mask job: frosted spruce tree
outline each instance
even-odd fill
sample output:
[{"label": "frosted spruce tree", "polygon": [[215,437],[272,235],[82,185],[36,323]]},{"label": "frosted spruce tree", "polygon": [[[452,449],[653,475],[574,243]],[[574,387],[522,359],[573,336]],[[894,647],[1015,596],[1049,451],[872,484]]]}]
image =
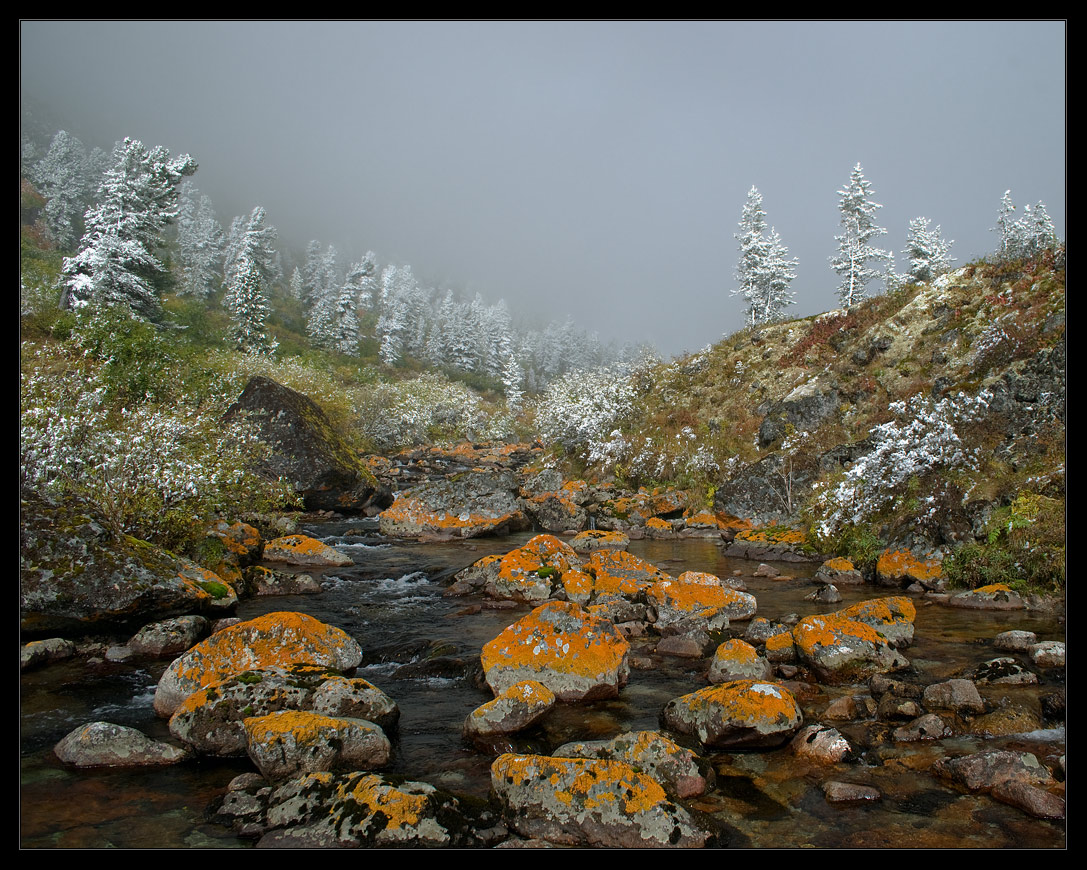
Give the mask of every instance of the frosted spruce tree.
[{"label": "frosted spruce tree", "polygon": [[929,230],[929,218],[919,217],[910,221],[906,245],[903,255],[910,261],[906,279],[911,283],[929,282],[950,270],[950,264],[955,259],[948,256],[953,240],[944,240],[941,236],[941,228],[938,224],[934,230]]},{"label": "frosted spruce tree", "polygon": [[266,322],[269,312],[269,306],[260,264],[251,258],[244,251],[236,263],[228,290],[228,307],[232,322],[232,336],[237,349],[245,352],[271,354],[278,344],[269,338],[266,329]]},{"label": "frosted spruce tree", "polygon": [[874,238],[888,231],[875,223],[875,213],[882,206],[871,199],[872,192],[870,183],[864,176],[859,162],[852,171],[849,186],[839,192],[842,234],[834,238],[839,244],[838,254],[830,259],[832,269],[842,278],[838,291],[842,306],[849,309],[867,297],[867,285],[872,281],[884,276],[893,264],[892,252],[874,247],[871,243]]},{"label": "frosted spruce tree", "polygon": [[[243,256],[259,268],[263,283],[270,283],[277,273],[275,242],[277,238],[277,231],[274,226],[266,225],[266,211],[262,206],[255,206],[249,216],[239,216],[234,218],[223,252],[224,266],[224,280],[228,289],[233,286],[236,273],[241,267]],[[223,301],[229,305],[229,300]]]},{"label": "frosted spruce tree", "polygon": [[31,177],[40,192],[47,200],[42,214],[58,247],[69,249],[79,238],[80,220],[88,206],[88,201],[93,191],[87,154],[81,140],[61,129],[54,135],[49,149],[45,156],[32,167]]},{"label": "frosted spruce tree", "polygon": [[762,206],[762,196],[753,185],[748,194],[739,225],[741,231],[735,235],[741,249],[735,276],[739,286],[731,293],[742,296],[747,306],[745,319],[748,326],[773,322],[781,317],[785,308],[795,303],[795,295],[789,288],[791,281],[795,279],[797,260],[788,258],[788,252],[775,229],[767,227],[766,216]]},{"label": "frosted spruce tree", "polygon": [[1010,260],[1035,256],[1048,248],[1055,247],[1059,242],[1054,225],[1046,210],[1044,203],[1039,201],[1033,210],[1029,205],[1024,207],[1022,217],[1015,220],[1014,213],[1015,209],[1009,189],[1002,198],[998,217],[997,226],[993,229],[1001,235],[999,255],[1001,259]]},{"label": "frosted spruce tree", "polygon": [[202,194],[187,180],[181,187],[181,201],[178,220],[178,259],[181,271],[180,293],[205,300],[217,286],[220,276],[219,265],[222,258],[223,232],[216,218],[210,197]]},{"label": "frosted spruce tree", "polygon": [[196,172],[197,164],[188,154],[171,158],[167,149],[160,146],[148,151],[138,140],[126,139],[114,148],[112,167],[102,179],[97,204],[85,214],[85,229],[78,254],[64,261],[62,306],[71,308],[125,306],[141,318],[154,318],[160,313],[160,301],[154,281],[165,269],[155,253],[162,240],[162,232],[178,212],[178,186],[183,178]]}]

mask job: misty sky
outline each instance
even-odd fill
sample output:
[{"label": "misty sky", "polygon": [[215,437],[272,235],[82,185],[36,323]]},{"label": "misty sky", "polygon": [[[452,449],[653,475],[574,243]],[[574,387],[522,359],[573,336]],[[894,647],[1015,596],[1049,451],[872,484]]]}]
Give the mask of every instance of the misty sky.
[{"label": "misty sky", "polygon": [[1017,206],[1044,201],[1062,239],[1065,233],[1065,24],[1061,22],[630,22],[626,23],[196,22],[21,22],[21,91],[35,121],[107,149],[126,135],[192,155],[202,167],[192,181],[213,199],[222,223],[263,204],[284,245],[301,249],[313,237],[338,248],[342,265],[372,248],[381,263],[410,263],[418,278],[509,301],[512,311],[546,319],[572,319],[606,339],[651,341],[666,355],[697,349],[743,326],[743,301],[733,296],[737,225],[749,187],[758,186],[770,222],[799,262],[794,313],[801,316],[836,307],[837,276],[828,267],[838,231],[838,194],[858,161],[874,187],[885,248],[902,251],[910,218],[924,216],[941,225],[960,264],[996,249],[994,227],[1001,196],[1009,187]]}]

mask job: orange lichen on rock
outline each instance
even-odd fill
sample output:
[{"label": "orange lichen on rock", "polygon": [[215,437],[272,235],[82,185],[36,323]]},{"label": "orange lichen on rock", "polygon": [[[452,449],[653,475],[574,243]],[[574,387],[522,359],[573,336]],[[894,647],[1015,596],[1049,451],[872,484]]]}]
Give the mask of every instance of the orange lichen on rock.
[{"label": "orange lichen on rock", "polygon": [[619,761],[505,754],[498,757],[491,765],[492,781],[504,784],[519,786],[534,782],[546,782],[553,788],[555,800],[590,811],[605,804],[619,805],[623,814],[632,815],[651,810],[668,799],[663,787],[655,780],[637,771],[629,764]]},{"label": "orange lichen on rock", "polygon": [[629,546],[630,540],[628,536],[622,532],[599,530],[590,530],[580,532],[571,539],[570,546],[578,553],[589,553],[593,551],[605,549],[612,550],[625,550]]},{"label": "orange lichen on rock", "polygon": [[781,744],[798,729],[803,719],[800,708],[791,692],[782,685],[763,680],[736,680],[705,688],[673,700],[665,706],[662,716],[669,728],[683,733],[694,734],[707,746],[769,746]]},{"label": "orange lichen on rock", "polygon": [[205,687],[247,670],[306,663],[333,668],[343,671],[355,668],[361,660],[361,649],[356,641],[340,629],[326,625],[303,613],[276,612],[229,627],[212,635],[174,661],[163,674],[156,690],[154,706],[159,715],[168,716],[190,695]]},{"label": "orange lichen on rock", "polygon": [[539,601],[549,598],[554,584],[560,582],[564,574],[579,564],[578,556],[570,546],[552,535],[545,534],[534,537],[524,545],[502,556],[493,585],[495,594],[500,597],[524,601]]},{"label": "orange lichen on rock", "polygon": [[475,536],[499,531],[510,524],[514,518],[512,512],[494,516],[464,512],[458,514],[447,512],[435,512],[424,502],[407,495],[399,495],[391,506],[380,514],[379,519],[383,534],[393,534],[393,528],[397,536],[415,536],[423,538],[444,539]]},{"label": "orange lichen on rock", "polygon": [[823,563],[822,567],[832,571],[841,572],[851,571],[855,570],[855,566],[849,559],[842,557],[836,557],[827,560]]},{"label": "orange lichen on rock", "polygon": [[670,578],[654,584],[646,593],[648,601],[659,609],[691,613],[711,608],[722,612],[730,619],[749,619],[756,613],[756,601],[754,596],[726,586],[714,575],[700,572],[685,572],[676,579]]},{"label": "orange lichen on rock", "polygon": [[877,562],[876,570],[879,577],[885,580],[896,581],[912,581],[923,582],[937,579],[943,574],[942,563],[940,559],[921,559],[913,555],[910,551],[902,549],[894,550],[887,549],[881,554]]},{"label": "orange lichen on rock", "polygon": [[707,511],[701,511],[686,518],[686,527],[692,529],[717,529],[721,528],[721,523],[715,515]]},{"label": "orange lichen on rock", "polygon": [[512,684],[528,679],[539,681],[563,701],[614,697],[629,677],[628,655],[630,646],[618,633],[610,621],[588,613],[576,603],[556,601],[538,607],[484,646],[481,659],[487,682],[497,695]]},{"label": "orange lichen on rock", "polygon": [[805,543],[805,534],[798,530],[779,528],[771,528],[769,529],[751,529],[738,532],[735,537],[736,540],[767,544],[780,544],[799,545]]},{"label": "orange lichen on rock", "polygon": [[[797,653],[804,662],[815,669],[823,681],[838,683],[864,678],[908,665],[906,660],[895,653],[888,636],[871,625],[838,612],[829,614],[810,616],[800,621],[794,628],[792,634]],[[912,624],[903,620],[892,625],[895,629],[907,627],[912,640]],[[855,609],[863,617],[868,602],[864,602]],[[880,605],[873,605],[874,610],[880,609]],[[900,635],[892,634],[896,640]]]},{"label": "orange lichen on rock", "polygon": [[353,561],[350,557],[340,553],[333,548],[309,536],[298,534],[278,538],[268,543],[264,552],[264,559],[268,561],[277,561],[295,565],[340,567],[352,565]]}]

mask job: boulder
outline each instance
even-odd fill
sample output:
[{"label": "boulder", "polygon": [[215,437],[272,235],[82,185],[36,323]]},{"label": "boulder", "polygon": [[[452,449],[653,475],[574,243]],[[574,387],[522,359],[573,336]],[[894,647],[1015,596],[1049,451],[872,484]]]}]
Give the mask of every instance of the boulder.
[{"label": "boulder", "polygon": [[621,532],[600,530],[589,530],[580,532],[571,539],[570,545],[578,554],[587,554],[597,550],[626,550],[630,542],[629,537]]},{"label": "boulder", "polygon": [[525,499],[524,504],[525,510],[544,531],[554,533],[583,529],[588,523],[588,515],[585,509],[560,492],[547,492]]},{"label": "boulder", "polygon": [[994,646],[1000,650],[1012,652],[1027,652],[1030,647],[1038,641],[1034,632],[1019,630],[1010,630],[998,634],[994,639]]},{"label": "boulder", "polygon": [[1044,641],[1030,645],[1028,650],[1031,660],[1036,666],[1046,668],[1065,668],[1065,643],[1058,641]]},{"label": "boulder", "polygon": [[486,743],[510,734],[527,729],[544,717],[556,705],[556,697],[547,687],[534,680],[526,680],[514,684],[498,694],[496,698],[473,711],[465,720],[463,728],[464,736],[469,740]]},{"label": "boulder", "polygon": [[657,780],[621,761],[505,754],[497,758],[491,767],[492,790],[503,807],[507,825],[523,837],[546,840],[560,845],[614,848],[677,847],[703,847],[712,840],[711,832],[698,827],[686,810],[672,801]]},{"label": "boulder", "polygon": [[152,739],[135,729],[102,721],[96,721],[77,728],[64,737],[54,748],[55,755],[64,763],[80,768],[97,767],[134,767],[172,765],[188,757],[184,750]]},{"label": "boulder", "polygon": [[800,660],[815,671],[821,681],[832,684],[859,682],[867,679],[873,675],[907,667],[909,662],[894,650],[885,637],[870,625],[839,613],[809,616],[798,623],[793,630],[792,637],[795,649]]},{"label": "boulder", "polygon": [[588,613],[574,602],[555,601],[538,607],[484,646],[481,659],[486,681],[496,694],[523,680],[536,680],[548,688],[562,701],[592,700],[616,696],[629,677],[629,645],[618,633],[611,622]]},{"label": "boulder", "polygon": [[22,493],[20,523],[20,586],[21,632],[35,634],[59,632],[83,634],[112,630],[132,631],[150,622],[184,614],[216,612],[237,602],[233,589],[212,573],[141,540],[109,531],[109,523],[97,508],[71,496],[58,503],[25,489]]},{"label": "boulder", "polygon": [[882,796],[878,789],[872,786],[834,781],[827,781],[822,787],[827,801],[831,803],[842,803],[880,800]]},{"label": "boulder", "polygon": [[1038,676],[1021,665],[1013,657],[999,657],[982,663],[973,670],[971,675],[976,685],[1032,685],[1038,683]]},{"label": "boulder", "polygon": [[768,680],[772,674],[772,666],[768,660],[758,655],[758,651],[751,645],[741,640],[733,639],[719,645],[711,661],[708,677],[710,682],[716,684],[741,680]]},{"label": "boulder", "polygon": [[253,596],[260,597],[306,594],[315,594],[321,592],[321,586],[310,574],[292,574],[275,571],[262,566],[253,566],[245,570],[244,579],[246,587]]},{"label": "boulder", "polygon": [[552,535],[537,535],[522,546],[504,555],[499,562],[497,572],[492,583],[488,584],[487,590],[492,597],[529,602],[542,601],[550,597],[553,586],[559,583],[565,573],[578,565],[579,560],[576,553],[568,545]]},{"label": "boulder", "polygon": [[133,654],[140,656],[155,657],[172,657],[184,652],[197,643],[209,630],[208,620],[200,616],[183,616],[145,626],[130,639],[127,645]]},{"label": "boulder", "polygon": [[1055,783],[1048,769],[1031,753],[1002,750],[991,750],[956,758],[941,759],[934,764],[932,770],[935,775],[973,792],[989,792],[999,784],[1013,782],[1035,785],[1049,786]]},{"label": "boulder", "polygon": [[864,581],[863,575],[855,567],[850,560],[842,557],[837,557],[824,561],[812,579],[813,583],[838,586],[849,585],[863,585]]},{"label": "boulder", "polygon": [[379,515],[380,532],[389,537],[445,540],[503,533],[529,527],[523,512],[515,476],[509,472],[470,471],[451,479],[424,484],[398,496],[392,505]]},{"label": "boulder", "polygon": [[942,559],[920,557],[905,549],[887,549],[881,553],[877,561],[876,572],[876,582],[883,586],[904,587],[916,582],[929,589],[933,588],[943,574]]},{"label": "boulder", "polygon": [[478,845],[469,836],[470,827],[457,800],[429,784],[409,781],[394,785],[380,775],[356,772],[337,775],[330,772],[319,772],[292,779],[273,791],[269,798],[261,846],[356,847],[388,848],[403,847],[436,847]]},{"label": "boulder", "polygon": [[848,741],[834,728],[816,724],[803,727],[791,741],[790,748],[794,754],[803,759],[828,764],[849,760],[852,755],[852,749]]},{"label": "boulder", "polygon": [[64,638],[49,638],[44,640],[28,642],[21,647],[20,665],[22,670],[30,669],[70,658],[76,655],[76,645]]},{"label": "boulder", "polygon": [[864,601],[839,610],[836,615],[869,625],[885,638],[892,647],[900,649],[911,644],[914,636],[914,621],[916,617],[916,610],[912,601],[903,595]]},{"label": "boulder", "polygon": [[248,670],[193,693],[172,714],[169,726],[173,736],[199,753],[220,756],[245,755],[246,743],[243,719],[286,710],[312,711],[326,716],[356,718],[374,722],[384,730],[395,727],[399,718],[399,708],[385,693],[362,678],[348,678],[329,668],[310,665],[294,665],[289,667]]},{"label": "boulder", "polygon": [[798,704],[790,691],[783,686],[768,681],[742,680],[709,687],[670,701],[661,712],[662,723],[668,728],[679,733],[695,735],[705,746],[720,748],[757,748],[778,746],[787,741],[801,726],[803,717]]},{"label": "boulder", "polygon": [[897,742],[913,742],[929,740],[937,740],[952,736],[952,731],[938,715],[929,713],[920,716],[914,719],[907,724],[894,730],[893,739]]},{"label": "boulder", "polygon": [[282,781],[304,774],[322,771],[367,771],[385,766],[390,759],[391,745],[380,727],[366,720],[343,717],[331,717],[304,711],[280,711],[262,716],[248,718],[243,721],[247,744],[246,751],[263,776],[271,781]]},{"label": "boulder", "polygon": [[929,708],[948,709],[960,714],[975,714],[984,712],[985,705],[973,681],[959,678],[928,686],[924,689],[923,698],[924,705]]},{"label": "boulder", "polygon": [[946,601],[950,606],[971,609],[998,610],[1017,610],[1027,607],[1020,595],[1005,584],[993,584],[953,595]]},{"label": "boulder", "polygon": [[276,612],[232,626],[214,634],[174,661],[162,675],[155,692],[154,707],[159,716],[168,717],[190,695],[207,686],[248,670],[266,667],[285,667],[295,664],[312,664],[344,671],[354,669],[361,661],[362,652],[357,642],[340,629],[326,625],[303,613]]},{"label": "boulder", "polygon": [[1029,783],[1009,781],[1000,783],[993,787],[991,794],[994,799],[1018,808],[1036,818],[1049,819],[1065,819],[1065,800]]},{"label": "boulder", "polygon": [[732,558],[741,558],[758,561],[775,561],[798,562],[823,561],[823,555],[808,552],[806,538],[803,532],[791,529],[772,528],[768,529],[752,529],[739,531],[725,550],[726,555]]},{"label": "boulder", "polygon": [[270,449],[270,454],[261,461],[261,469],[273,478],[283,478],[290,481],[302,498],[307,510],[361,511],[371,505],[388,506],[388,493],[380,488],[375,477],[335,429],[324,412],[310,398],[265,377],[253,376],[237,400],[226,412],[225,422],[243,417],[255,425],[258,436]]},{"label": "boulder", "polygon": [[[757,604],[754,595],[734,589],[724,584],[714,575],[700,572],[685,572],[675,579],[670,578],[659,581],[646,591],[647,600],[657,611],[657,626],[661,628],[696,617],[699,622],[708,622],[717,617],[725,617],[724,627],[728,626],[729,621],[750,619],[755,615]],[[715,630],[712,625],[708,630]]]},{"label": "boulder", "polygon": [[672,798],[684,799],[700,795],[712,788],[715,779],[712,767],[701,763],[699,757],[690,750],[680,746],[659,731],[626,732],[610,740],[565,743],[554,751],[554,757],[575,758],[592,758],[621,761],[648,775],[660,783]]},{"label": "boulder", "polygon": [[264,560],[272,562],[281,562],[295,566],[310,567],[345,567],[355,564],[350,557],[319,541],[303,534],[295,534],[277,538],[269,542],[264,548]]}]

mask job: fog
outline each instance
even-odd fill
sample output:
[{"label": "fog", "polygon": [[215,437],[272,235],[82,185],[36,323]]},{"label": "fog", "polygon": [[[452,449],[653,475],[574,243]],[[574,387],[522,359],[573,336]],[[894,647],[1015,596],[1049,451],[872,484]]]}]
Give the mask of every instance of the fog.
[{"label": "fog", "polygon": [[699,348],[743,326],[743,302],[733,295],[737,226],[748,188],[758,186],[768,218],[798,261],[796,317],[836,307],[837,278],[827,263],[836,250],[838,194],[858,161],[874,187],[885,248],[902,251],[910,218],[925,216],[941,226],[960,264],[996,249],[996,211],[1007,188],[1018,206],[1044,201],[1062,239],[1065,235],[1066,35],[1065,22],[546,22],[21,22],[21,88],[24,130],[50,133],[60,127],[105,150],[125,135],[192,155],[202,166],[192,181],[213,199],[222,223],[263,204],[284,245],[301,250],[311,238],[338,247],[341,265],[372,248],[381,263],[408,263],[422,280],[506,299],[515,314],[574,321],[608,340],[652,341],[665,355]]}]

